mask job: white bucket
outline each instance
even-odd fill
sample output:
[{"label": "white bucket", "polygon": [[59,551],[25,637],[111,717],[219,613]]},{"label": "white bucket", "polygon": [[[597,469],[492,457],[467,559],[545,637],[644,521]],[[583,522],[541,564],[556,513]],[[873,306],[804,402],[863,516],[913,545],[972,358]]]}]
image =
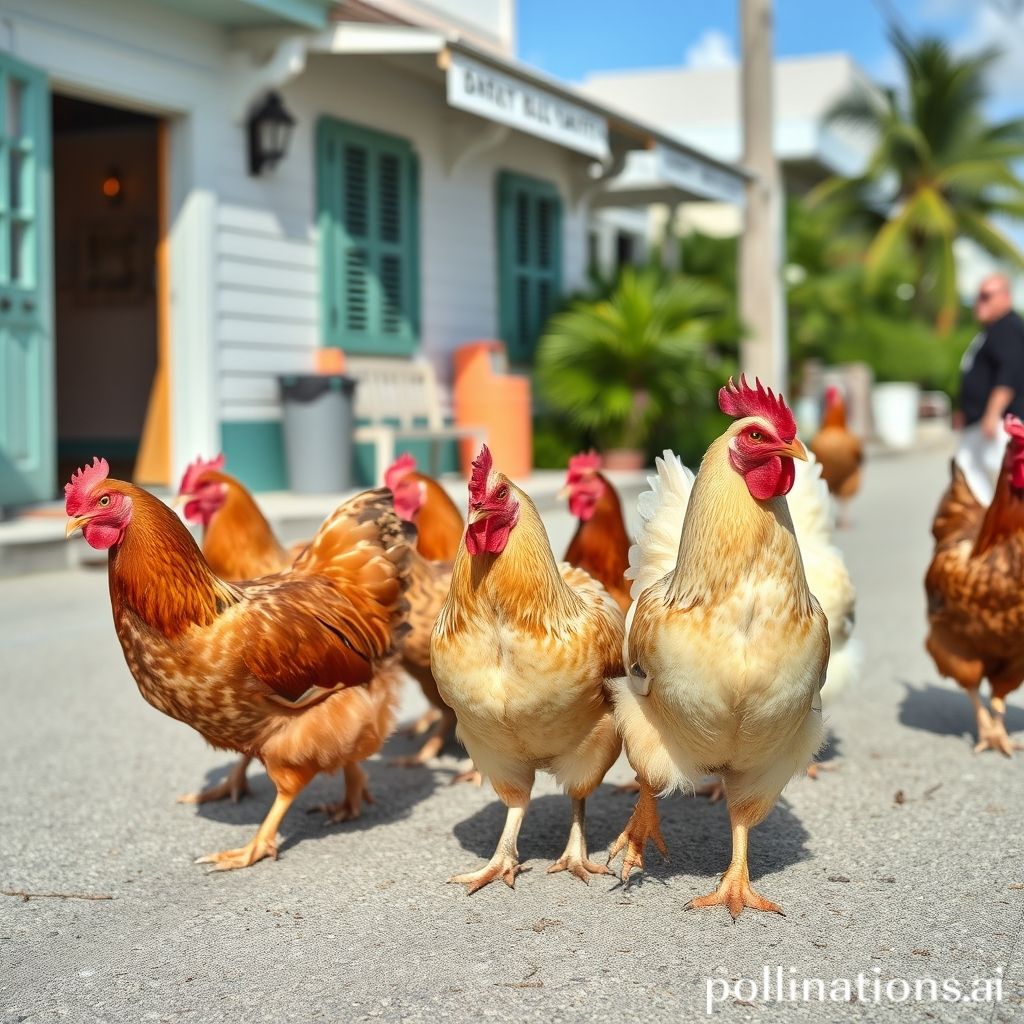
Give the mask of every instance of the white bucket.
[{"label": "white bucket", "polygon": [[875,385],[872,391],[872,407],[876,434],[883,443],[892,448],[905,449],[913,446],[916,438],[920,389],[917,384],[892,382]]}]

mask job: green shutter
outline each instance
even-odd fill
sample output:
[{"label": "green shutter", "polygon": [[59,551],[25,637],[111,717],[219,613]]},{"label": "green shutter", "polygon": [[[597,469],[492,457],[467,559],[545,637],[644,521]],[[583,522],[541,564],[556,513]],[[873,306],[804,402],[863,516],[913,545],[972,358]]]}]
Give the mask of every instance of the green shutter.
[{"label": "green shutter", "polygon": [[317,187],[321,269],[322,332],[325,343],[351,352],[379,354],[410,354],[417,344],[419,329],[418,235],[418,171],[416,157],[407,141],[329,118],[322,118],[317,129]]},{"label": "green shutter", "polygon": [[498,250],[500,331],[511,361],[519,364],[531,362],[538,338],[559,301],[561,285],[561,201],[554,184],[503,171],[498,178]]}]

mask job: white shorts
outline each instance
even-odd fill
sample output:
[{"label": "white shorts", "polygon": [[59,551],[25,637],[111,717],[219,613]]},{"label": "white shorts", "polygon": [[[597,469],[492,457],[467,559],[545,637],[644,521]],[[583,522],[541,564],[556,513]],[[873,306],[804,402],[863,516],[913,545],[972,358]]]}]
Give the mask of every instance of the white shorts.
[{"label": "white shorts", "polygon": [[984,436],[979,422],[961,430],[955,457],[956,462],[963,472],[974,496],[984,505],[990,504],[994,495],[995,484],[999,474],[1008,436],[1001,425],[995,438],[990,439]]}]

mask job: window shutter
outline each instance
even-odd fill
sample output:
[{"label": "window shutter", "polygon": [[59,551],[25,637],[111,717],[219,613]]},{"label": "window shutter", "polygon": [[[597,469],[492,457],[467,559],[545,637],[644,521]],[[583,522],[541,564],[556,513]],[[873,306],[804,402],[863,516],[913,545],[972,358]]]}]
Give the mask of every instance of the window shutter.
[{"label": "window shutter", "polygon": [[500,175],[498,186],[498,244],[500,328],[511,361],[520,363],[531,362],[538,338],[559,300],[561,251],[561,201],[553,184],[506,172]]},{"label": "window shutter", "polygon": [[324,339],[351,352],[382,354],[411,354],[418,338],[417,181],[415,156],[406,141],[326,118],[320,124],[318,161]]}]

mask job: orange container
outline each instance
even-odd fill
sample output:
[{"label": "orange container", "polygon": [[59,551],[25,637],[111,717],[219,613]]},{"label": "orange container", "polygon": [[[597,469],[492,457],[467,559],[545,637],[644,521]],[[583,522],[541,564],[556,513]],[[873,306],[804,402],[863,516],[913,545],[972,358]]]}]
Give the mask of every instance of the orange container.
[{"label": "orange container", "polygon": [[[487,443],[493,455],[495,467],[513,478],[523,479],[530,475],[532,468],[532,406],[531,383],[528,377],[507,373],[507,358],[504,344],[499,340],[468,342],[454,352],[454,375],[453,402],[455,419],[457,426],[481,426],[487,429]],[[462,472],[468,476],[478,447],[473,440],[460,441],[460,460]]]}]

